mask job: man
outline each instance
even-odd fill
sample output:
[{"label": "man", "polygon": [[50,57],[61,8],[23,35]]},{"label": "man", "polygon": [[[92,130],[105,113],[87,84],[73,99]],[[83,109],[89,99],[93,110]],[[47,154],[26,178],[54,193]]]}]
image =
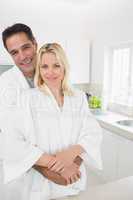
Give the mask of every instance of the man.
[{"label": "man", "polygon": [[[2,105],[10,106],[16,102],[18,95],[19,90],[22,89],[28,89],[34,87],[34,80],[33,82],[34,76],[36,63],[37,47],[37,43],[30,28],[27,25],[23,24],[14,24],[13,26],[9,27],[3,31],[2,36],[4,46],[8,52],[11,56],[15,64],[15,66],[6,72],[1,75],[0,80],[0,97],[1,119],[3,118],[5,106]],[[72,183],[67,175],[63,177],[58,174],[51,171],[45,168],[37,166],[33,166],[33,168],[40,172],[42,174],[47,178],[51,180],[56,183],[61,184],[63,185]],[[78,168],[79,167],[81,163],[82,159],[78,157],[75,161],[74,166],[76,163]]]}]

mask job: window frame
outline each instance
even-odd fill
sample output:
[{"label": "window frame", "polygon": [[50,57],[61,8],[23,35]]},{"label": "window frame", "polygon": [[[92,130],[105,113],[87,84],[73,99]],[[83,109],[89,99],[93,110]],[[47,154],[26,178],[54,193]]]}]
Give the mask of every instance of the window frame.
[{"label": "window frame", "polygon": [[[112,100],[111,94],[111,90],[113,89],[109,89],[112,87],[113,73],[113,51],[119,49],[130,48],[131,55],[130,56],[130,63],[129,70],[131,73],[131,70],[133,75],[133,42],[127,42],[129,43],[124,43],[112,45],[104,47],[104,73],[103,90],[103,105],[104,109],[110,110],[111,111],[120,113],[125,115],[132,116],[133,116],[133,106],[129,106],[126,104],[119,103],[114,101],[115,102],[110,101],[111,98]],[[132,86],[133,84],[133,79],[130,75],[130,85],[132,81]]]}]

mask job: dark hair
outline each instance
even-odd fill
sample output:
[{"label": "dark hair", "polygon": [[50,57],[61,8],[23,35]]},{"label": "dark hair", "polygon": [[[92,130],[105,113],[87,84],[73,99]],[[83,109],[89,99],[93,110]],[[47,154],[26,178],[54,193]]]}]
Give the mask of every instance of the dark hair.
[{"label": "dark hair", "polygon": [[2,37],[3,43],[5,48],[7,49],[6,42],[7,39],[11,36],[15,34],[23,32],[24,33],[27,35],[28,39],[32,41],[32,43],[35,39],[33,35],[32,30],[26,25],[21,23],[17,23],[11,26],[6,28],[2,33]]}]

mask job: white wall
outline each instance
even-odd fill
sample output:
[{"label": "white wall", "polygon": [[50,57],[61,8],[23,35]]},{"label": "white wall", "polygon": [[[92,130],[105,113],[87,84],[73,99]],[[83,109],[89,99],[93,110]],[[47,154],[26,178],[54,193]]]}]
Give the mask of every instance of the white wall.
[{"label": "white wall", "polygon": [[[109,4],[109,5],[105,4],[106,14],[103,18],[95,23],[95,28],[93,31],[92,36],[93,34],[92,41],[93,42],[92,49],[92,55],[91,74],[91,81],[99,85],[102,85],[103,81],[104,60],[104,47],[109,46],[107,45],[117,44],[125,42],[133,41],[133,3],[131,0],[123,1],[125,0],[119,1],[119,0],[113,3],[113,5]],[[118,1],[120,3],[117,5]]]},{"label": "white wall", "polygon": [[[129,41],[133,39],[133,0],[81,0],[68,0],[70,1],[62,0],[37,0],[39,1],[32,0],[26,1],[28,0],[19,1],[15,0],[11,1],[5,0],[0,2],[0,11],[1,15],[0,20],[0,35],[4,28],[14,23],[18,22],[22,22],[28,24],[32,28],[40,47],[41,43],[52,41],[57,41],[62,43],[66,43],[66,41],[78,40],[82,40],[87,42],[92,41],[92,49],[91,80],[92,82],[101,87],[103,80],[103,68],[104,62],[103,58],[104,54],[104,46],[109,44]],[[8,62],[12,62],[8,55],[3,48],[1,38],[0,39],[0,63],[2,62],[6,64]]]},{"label": "white wall", "polygon": [[97,35],[94,41],[93,40],[92,57],[92,74],[91,78],[92,82],[102,84],[103,80],[103,76],[104,58],[104,47],[109,46],[107,45],[117,44],[125,42],[133,41],[133,28],[132,24],[128,23],[124,24],[116,24],[115,23],[111,24],[105,25],[102,29],[97,32]]},{"label": "white wall", "polygon": [[[53,41],[65,41],[71,39],[81,39],[79,40],[89,39],[88,34],[88,30],[86,25],[87,23],[87,17],[88,11],[86,6],[78,4],[76,6],[70,3],[70,1],[66,2],[62,0],[40,0],[36,1],[32,0],[26,1],[28,0],[19,1],[15,0],[11,1],[5,0],[0,2],[0,11],[1,15],[0,20],[0,34],[6,27],[11,25],[15,23],[25,23],[31,27],[37,39],[39,46],[46,42]],[[0,51],[4,56],[5,54],[3,49],[1,37],[0,38]],[[0,58],[2,60],[2,56]]]},{"label": "white wall", "polygon": [[[88,27],[86,26],[88,19],[88,9],[86,6],[87,0],[82,1],[78,0],[76,5],[73,0],[69,0],[68,2],[61,0],[37,0],[39,1],[29,0],[30,1],[24,0],[19,2],[19,4],[17,0],[11,1],[5,0],[2,2],[0,2],[0,11],[1,15],[0,22],[1,25],[0,30],[0,34],[6,27],[11,25],[15,23],[24,23],[28,25],[32,28],[33,32],[34,33],[38,43],[38,47],[47,42],[59,42],[65,49],[71,64],[71,77],[72,83],[84,83],[89,82],[89,42]],[[11,64],[12,62],[10,57],[3,47],[1,37],[0,40],[0,64]]]}]

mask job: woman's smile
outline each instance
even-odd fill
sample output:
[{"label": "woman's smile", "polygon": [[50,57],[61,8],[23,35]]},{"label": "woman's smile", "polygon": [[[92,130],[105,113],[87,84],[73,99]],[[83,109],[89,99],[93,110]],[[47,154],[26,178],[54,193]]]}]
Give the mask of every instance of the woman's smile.
[{"label": "woman's smile", "polygon": [[56,82],[56,86],[59,88],[61,87],[61,83],[64,78],[64,68],[60,65],[58,60],[55,55],[56,54],[50,53],[44,53],[42,57],[42,60],[40,70],[41,76],[43,80],[46,84],[48,87],[52,84],[55,84]]}]

